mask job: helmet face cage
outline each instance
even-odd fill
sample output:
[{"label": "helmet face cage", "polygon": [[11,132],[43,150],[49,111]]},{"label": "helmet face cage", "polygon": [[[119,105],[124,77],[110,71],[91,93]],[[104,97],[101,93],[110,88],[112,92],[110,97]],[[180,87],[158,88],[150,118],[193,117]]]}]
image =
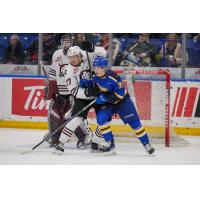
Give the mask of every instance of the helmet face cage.
[{"label": "helmet face cage", "polygon": [[61,48],[64,49],[68,49],[72,46],[73,42],[73,37],[69,35],[64,35],[61,40]]}]

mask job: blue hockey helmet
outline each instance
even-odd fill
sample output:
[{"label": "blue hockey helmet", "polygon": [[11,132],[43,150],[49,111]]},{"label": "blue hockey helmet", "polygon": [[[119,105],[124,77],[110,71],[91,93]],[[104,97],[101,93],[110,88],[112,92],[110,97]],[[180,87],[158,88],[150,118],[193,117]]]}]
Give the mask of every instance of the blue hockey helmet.
[{"label": "blue hockey helmet", "polygon": [[108,59],[104,57],[96,57],[93,63],[93,67],[97,67],[108,68]]}]

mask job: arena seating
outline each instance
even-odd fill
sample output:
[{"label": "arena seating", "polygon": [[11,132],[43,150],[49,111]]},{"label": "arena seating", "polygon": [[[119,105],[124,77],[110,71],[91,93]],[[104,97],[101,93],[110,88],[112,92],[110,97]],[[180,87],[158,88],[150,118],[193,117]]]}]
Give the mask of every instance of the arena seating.
[{"label": "arena seating", "polygon": [[[188,58],[189,56],[188,66],[199,67],[200,65],[200,42],[194,42],[193,39],[188,39],[186,44],[187,48]],[[17,33],[18,37],[19,36],[23,46],[24,46],[24,51],[26,51],[26,50],[31,43],[36,39],[37,39],[38,35],[37,33]],[[1,33],[0,36],[0,61],[1,61],[4,55],[5,50],[9,43],[10,36],[14,33]],[[127,47],[130,44],[137,40],[138,36],[138,34],[132,34],[132,37],[130,38],[125,37],[119,39],[121,43],[120,53],[121,52],[123,52]],[[160,39],[155,38],[151,38],[150,42],[153,44],[157,45],[158,47],[162,48],[164,44],[166,39],[164,38],[158,38]],[[96,43],[98,42],[99,38],[97,37],[96,39],[95,37],[93,42]],[[163,62],[163,66],[164,64],[166,62]]]},{"label": "arena seating", "polygon": [[[200,65],[200,43],[198,42],[195,43],[193,40],[194,39],[188,39],[186,45],[187,48],[186,48],[188,55],[189,59],[188,64],[188,66],[195,67],[199,67]],[[137,38],[135,37],[133,38],[120,38],[121,46],[120,52],[123,52],[127,47],[130,44],[137,40]],[[166,39],[164,38],[156,39],[158,38],[151,38],[150,42],[153,44],[157,45],[158,47],[163,48],[163,46],[165,42]],[[163,59],[162,64],[162,66],[164,66],[166,62]]]},{"label": "arena seating", "polygon": [[[38,34],[36,33],[17,33],[18,37],[19,36],[23,46],[24,46],[24,50],[26,50],[33,40],[35,40],[38,36]],[[0,61],[1,61],[4,55],[5,50],[9,43],[10,36],[14,33],[1,33],[0,36]]]}]

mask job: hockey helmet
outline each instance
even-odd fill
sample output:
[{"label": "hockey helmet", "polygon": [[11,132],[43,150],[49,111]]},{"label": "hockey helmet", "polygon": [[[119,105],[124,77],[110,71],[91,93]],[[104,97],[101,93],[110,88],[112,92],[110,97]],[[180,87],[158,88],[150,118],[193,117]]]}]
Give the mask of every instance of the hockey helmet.
[{"label": "hockey helmet", "polygon": [[81,51],[80,47],[76,46],[72,46],[74,47],[70,47],[68,50],[67,55],[68,57],[77,55],[81,55]]},{"label": "hockey helmet", "polygon": [[93,67],[97,67],[108,68],[108,59],[104,57],[97,57],[94,59],[93,66]]}]

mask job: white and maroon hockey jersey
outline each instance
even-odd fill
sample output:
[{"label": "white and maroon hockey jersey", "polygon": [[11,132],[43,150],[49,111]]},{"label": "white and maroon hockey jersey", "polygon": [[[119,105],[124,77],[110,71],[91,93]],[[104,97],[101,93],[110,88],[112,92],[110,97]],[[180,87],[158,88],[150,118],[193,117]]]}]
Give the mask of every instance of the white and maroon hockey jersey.
[{"label": "white and maroon hockey jersey", "polygon": [[63,54],[63,49],[58,49],[60,50],[55,51],[52,58],[52,65],[50,66],[49,77],[49,78],[57,81],[58,91],[59,94],[62,95],[66,95],[70,94],[70,93],[67,88],[66,84],[65,75],[65,68],[68,64],[68,60],[67,56]]},{"label": "white and maroon hockey jersey", "polygon": [[85,89],[80,87],[79,88],[80,82],[80,75],[82,71],[88,70],[88,67],[87,62],[82,61],[80,65],[77,67],[75,67],[70,64],[65,68],[65,78],[67,87],[70,93],[75,97],[81,99],[90,99],[93,97],[90,97],[90,98],[85,95]]},{"label": "white and maroon hockey jersey", "polygon": [[[63,53],[63,49],[60,49],[55,51],[52,57],[52,65],[50,66],[49,77],[49,78],[57,81],[58,91],[59,94],[62,95],[68,95],[72,93],[68,90],[66,79],[65,76],[65,70],[67,70],[69,63],[67,55],[64,55]],[[95,47],[94,51],[93,53],[89,53],[89,56],[91,64],[92,64],[96,56],[106,56],[106,52],[104,48],[100,47]],[[88,63],[86,53],[85,51],[81,51],[83,63],[80,65],[82,65],[78,71],[79,75],[81,74],[79,72],[86,69],[86,66],[88,70]],[[72,65],[70,68],[73,67]],[[75,77],[77,75],[76,73]]]}]

